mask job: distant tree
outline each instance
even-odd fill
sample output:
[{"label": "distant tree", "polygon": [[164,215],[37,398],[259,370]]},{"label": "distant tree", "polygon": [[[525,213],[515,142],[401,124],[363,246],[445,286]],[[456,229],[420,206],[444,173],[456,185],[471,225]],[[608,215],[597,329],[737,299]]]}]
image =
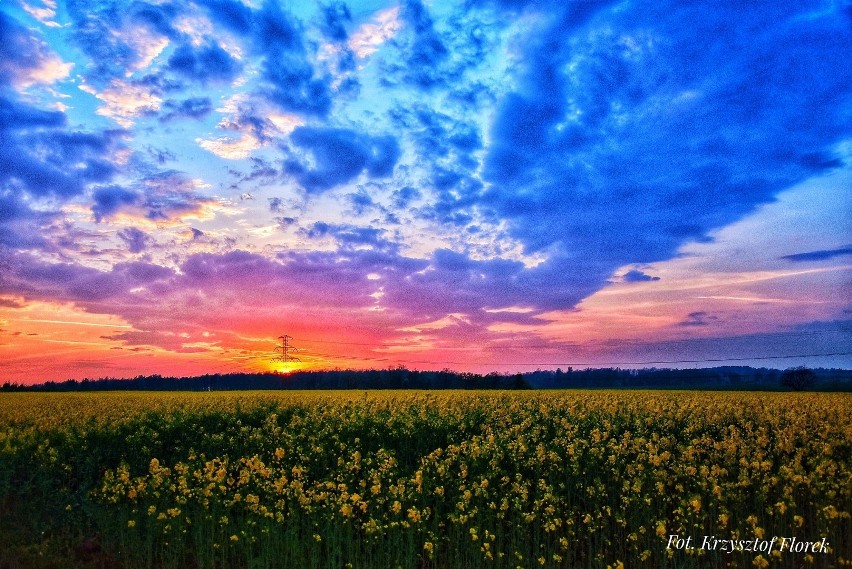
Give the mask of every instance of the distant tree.
[{"label": "distant tree", "polygon": [[811,369],[801,366],[802,367],[791,368],[784,371],[781,376],[780,381],[781,385],[795,391],[803,391],[812,387],[816,382],[816,374]]},{"label": "distant tree", "polygon": [[531,387],[524,377],[523,373],[518,373],[513,376],[511,383],[511,389],[519,390],[526,389],[531,389]]}]

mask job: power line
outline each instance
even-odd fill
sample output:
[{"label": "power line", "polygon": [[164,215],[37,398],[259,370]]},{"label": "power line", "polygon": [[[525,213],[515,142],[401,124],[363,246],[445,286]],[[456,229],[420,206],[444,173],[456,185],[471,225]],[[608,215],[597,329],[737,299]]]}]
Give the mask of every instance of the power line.
[{"label": "power line", "polygon": [[[806,331],[770,332],[764,333],[758,332],[721,338],[717,337],[695,338],[664,340],[652,342],[654,345],[699,342],[741,339],[745,337],[758,336],[762,338],[778,336],[782,337],[786,336],[799,337],[833,333],[852,332],[852,329],[844,329],[833,329]],[[296,339],[301,342],[340,345],[348,345],[368,347],[379,347],[383,348],[399,346],[406,346],[404,341],[393,343],[377,345],[376,343],[351,342],[298,338]],[[519,349],[552,348],[558,346],[559,340],[548,343],[528,344],[513,346]],[[466,350],[474,349],[479,350],[505,350],[503,346],[486,346],[482,347],[449,347],[441,349]],[[540,329],[522,330],[521,334],[532,334],[544,331]],[[623,340],[622,343],[648,343],[642,340]]]},{"label": "power line", "polygon": [[[488,365],[497,366],[555,367],[590,367],[613,366],[626,366],[678,364],[719,363],[734,362],[755,361],[844,356],[852,355],[852,352],[835,352],[833,353],[782,355],[729,358],[713,358],[682,360],[629,361],[611,362],[488,362],[443,360],[439,361],[431,360],[405,360],[409,364],[476,366]],[[316,353],[317,358],[378,363],[392,361],[391,358],[378,358]]]},{"label": "power line", "polygon": [[[492,365],[531,366],[598,366],[631,365],[671,364],[686,363],[716,363],[741,361],[790,359],[841,356],[852,355],[852,352],[837,352],[833,353],[764,356],[733,358],[715,358],[688,360],[671,360],[628,362],[499,362]],[[445,361],[441,362],[427,361],[411,361],[410,363],[445,364],[460,365],[482,365],[475,362],[463,362]]]},{"label": "power line", "polygon": [[291,351],[296,351],[299,349],[288,343],[293,338],[286,334],[278,337],[282,341],[281,346],[276,346],[275,351],[281,350],[281,355],[273,359],[272,361],[280,361],[286,364],[290,362],[301,362],[301,360],[297,357],[289,355]]}]

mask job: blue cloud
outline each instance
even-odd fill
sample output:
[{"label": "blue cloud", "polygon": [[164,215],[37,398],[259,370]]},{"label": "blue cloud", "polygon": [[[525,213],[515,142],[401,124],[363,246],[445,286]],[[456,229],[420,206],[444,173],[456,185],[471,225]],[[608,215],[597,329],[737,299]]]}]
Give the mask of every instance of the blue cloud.
[{"label": "blue cloud", "polygon": [[195,185],[184,173],[172,170],[155,172],[143,178],[137,184],[137,191],[142,197],[140,204],[144,209],[146,217],[153,220],[168,220],[180,215],[198,211],[204,204],[213,201],[200,194]]},{"label": "blue cloud", "polygon": [[37,68],[51,56],[45,43],[7,14],[0,10],[0,85],[9,85],[18,80],[25,78],[29,71]]},{"label": "blue cloud", "polygon": [[828,250],[820,250],[802,253],[787,255],[780,257],[783,259],[795,262],[804,262],[829,260],[839,256],[852,255],[852,245],[850,245],[845,247]]},{"label": "blue cloud", "polygon": [[[114,77],[120,77],[140,59],[140,54],[114,31],[122,26],[124,18],[130,15],[126,5],[120,5],[112,1],[93,3],[88,0],[67,0],[66,5],[67,12],[72,21],[72,36],[76,44],[88,57],[90,65],[87,77],[95,83],[103,83]],[[138,22],[146,26],[144,13]],[[143,7],[139,2],[138,7]]]},{"label": "blue cloud", "polygon": [[444,82],[438,70],[439,65],[449,57],[449,51],[439,35],[434,28],[432,18],[420,0],[409,0],[403,4],[402,17],[411,29],[413,34],[413,39],[408,47],[407,59],[408,79],[419,86],[427,88]]},{"label": "blue cloud", "polygon": [[118,231],[117,236],[124,241],[127,246],[129,252],[134,253],[138,253],[144,251],[152,240],[152,239],[148,234],[137,228],[133,227],[129,227]]},{"label": "blue cloud", "polygon": [[110,271],[102,271],[92,268],[70,263],[47,263],[34,256],[24,253],[15,253],[8,257],[8,279],[0,280],[0,293],[54,301],[98,302],[125,298],[130,289],[158,281],[166,281],[175,274],[173,270],[164,267],[144,262],[120,263],[113,266]]},{"label": "blue cloud", "polygon": [[263,67],[263,75],[270,87],[262,91],[266,98],[286,111],[322,116],[326,115],[331,108],[332,100],[328,78],[314,78],[314,69],[304,58],[303,54],[281,51],[268,57]]},{"label": "blue cloud", "polygon": [[0,187],[14,187],[31,196],[38,197],[52,196],[66,199],[83,193],[89,184],[108,181],[115,172],[115,167],[108,158],[109,153],[117,147],[122,134],[114,130],[98,134],[71,131],[66,128],[66,118],[63,112],[43,110],[0,95],[0,136],[3,140],[0,150]]},{"label": "blue cloud", "polygon": [[47,128],[62,127],[66,125],[66,118],[64,113],[57,111],[47,111],[0,96],[0,128],[3,132],[8,133],[22,129]]},{"label": "blue cloud", "polygon": [[407,210],[414,201],[422,197],[422,193],[417,188],[410,186],[405,186],[393,192],[393,208]]},{"label": "blue cloud", "polygon": [[284,203],[282,199],[278,197],[268,198],[268,201],[270,212],[275,213],[281,213]]},{"label": "blue cloud", "polygon": [[697,326],[707,326],[718,320],[718,316],[711,315],[704,311],[697,311],[688,314],[687,318],[679,323],[678,326],[690,327]]},{"label": "blue cloud", "polygon": [[261,91],[270,101],[287,111],[323,116],[327,114],[332,103],[329,77],[318,76],[308,58],[303,38],[303,31],[296,19],[284,12],[278,3],[267,1],[255,15],[255,28],[253,34],[255,45],[260,47],[265,57],[262,67],[263,76],[269,86]]},{"label": "blue cloud", "polygon": [[852,132],[852,63],[843,55],[852,49],[848,20],[838,14],[804,15],[800,5],[764,5],[746,10],[734,5],[635,3],[609,10],[602,4],[584,2],[540,13],[544,23],[527,45],[517,89],[502,98],[491,132],[483,173],[489,187],[475,205],[495,221],[508,220],[511,235],[522,242],[527,252],[546,252],[552,265],[583,289],[593,274],[603,283],[617,266],[670,258],[684,241],[705,239],[710,230],[733,222],[797,182],[840,164],[831,147]]},{"label": "blue cloud", "polygon": [[198,193],[193,182],[181,172],[167,170],[152,173],[141,178],[129,187],[115,185],[101,186],[94,189],[92,211],[95,217],[95,221],[99,222],[120,212],[140,213],[150,220],[168,220],[180,215],[198,211],[206,203],[211,201]]},{"label": "blue cloud", "polygon": [[661,277],[652,276],[645,273],[637,269],[634,269],[627,272],[623,277],[624,282],[632,283],[635,282],[644,282],[659,281]]},{"label": "blue cloud", "polygon": [[204,84],[211,82],[230,82],[237,76],[240,70],[240,64],[215,41],[209,41],[205,45],[197,46],[186,44],[180,46],[172,54],[168,61],[167,69],[183,77]]},{"label": "blue cloud", "polygon": [[137,25],[144,25],[164,36],[173,39],[180,37],[181,33],[172,25],[176,18],[182,11],[178,4],[170,2],[166,2],[154,4],[140,1],[135,1],[130,4],[128,11],[131,21]]},{"label": "blue cloud", "polygon": [[425,5],[419,0],[408,0],[402,4],[400,15],[406,26],[399,35],[390,42],[399,52],[397,57],[387,59],[382,62],[382,83],[386,86],[407,85],[422,91],[449,90],[453,97],[467,89],[465,72],[480,65],[498,44],[496,31],[500,26],[487,22],[490,18],[482,18],[481,13],[472,6],[461,14],[451,16],[439,27]]},{"label": "blue cloud", "polygon": [[252,9],[246,4],[237,0],[202,0],[201,4],[206,7],[212,20],[225,26],[227,29],[240,35],[246,35],[250,33],[253,22],[253,16]]},{"label": "blue cloud", "polygon": [[337,1],[321,7],[320,10],[321,17],[320,28],[325,36],[331,40],[337,42],[344,42],[349,37],[345,26],[352,21],[351,12],[349,8],[344,2]]},{"label": "blue cloud", "polygon": [[301,232],[306,238],[315,239],[330,237],[336,240],[341,248],[345,250],[366,246],[379,250],[396,250],[398,245],[387,240],[385,230],[373,227],[362,227],[349,224],[335,224],[324,222],[316,222]]},{"label": "blue cloud", "polygon": [[423,184],[434,191],[435,196],[430,206],[420,209],[421,214],[425,217],[443,222],[464,225],[470,221],[471,216],[461,212],[474,205],[483,187],[477,175],[481,163],[476,154],[482,147],[482,138],[476,126],[464,118],[457,118],[447,113],[435,110],[422,103],[418,103],[405,107],[398,107],[390,114],[394,125],[405,133],[416,149],[419,164],[427,174]]},{"label": "blue cloud", "polygon": [[367,211],[380,206],[375,202],[366,189],[362,187],[356,192],[346,196],[348,202],[354,215],[359,216],[364,215]]},{"label": "blue cloud", "polygon": [[299,21],[284,10],[278,2],[268,0],[255,10],[236,0],[203,0],[212,20],[244,38],[252,52],[262,58],[261,74],[265,84],[257,92],[285,111],[325,117],[332,105],[331,79],[318,72],[309,59],[303,30]]},{"label": "blue cloud", "polygon": [[205,97],[197,97],[187,99],[182,101],[168,100],[163,103],[162,107],[166,112],[159,118],[163,122],[167,122],[184,118],[201,119],[207,116],[212,110],[212,104],[209,98]]},{"label": "blue cloud", "polygon": [[94,203],[91,209],[97,222],[116,213],[125,206],[137,204],[141,201],[141,197],[138,193],[116,185],[100,187],[94,191],[93,196]]},{"label": "blue cloud", "polygon": [[291,134],[291,141],[299,149],[310,154],[313,159],[313,167],[293,157],[285,161],[285,171],[296,178],[303,187],[310,192],[320,192],[352,180],[362,172],[366,171],[370,176],[377,177],[386,176],[392,172],[400,153],[395,137],[387,136],[371,136],[344,129],[317,127],[299,127]]}]

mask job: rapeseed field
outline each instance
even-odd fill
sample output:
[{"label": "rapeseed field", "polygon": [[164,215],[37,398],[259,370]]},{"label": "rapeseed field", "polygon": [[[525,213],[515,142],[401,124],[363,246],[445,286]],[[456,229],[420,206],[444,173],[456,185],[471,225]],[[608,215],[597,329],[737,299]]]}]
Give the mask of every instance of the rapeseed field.
[{"label": "rapeseed field", "polygon": [[48,542],[77,562],[120,568],[292,568],[296,569],[607,568],[852,567],[852,397],[845,394],[737,393],[622,391],[482,392],[308,392],[0,394],[0,513],[34,549]]}]

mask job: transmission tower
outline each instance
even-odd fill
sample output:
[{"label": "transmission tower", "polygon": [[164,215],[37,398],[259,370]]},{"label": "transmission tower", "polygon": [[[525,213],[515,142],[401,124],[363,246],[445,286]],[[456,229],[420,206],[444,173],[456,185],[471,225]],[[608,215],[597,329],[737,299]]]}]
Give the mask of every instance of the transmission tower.
[{"label": "transmission tower", "polygon": [[301,360],[294,356],[290,355],[290,352],[298,351],[298,348],[297,348],[288,342],[293,339],[288,335],[283,335],[278,337],[282,345],[276,346],[275,351],[281,351],[280,355],[276,357],[273,361],[280,361],[284,363],[294,362],[301,362]]}]

